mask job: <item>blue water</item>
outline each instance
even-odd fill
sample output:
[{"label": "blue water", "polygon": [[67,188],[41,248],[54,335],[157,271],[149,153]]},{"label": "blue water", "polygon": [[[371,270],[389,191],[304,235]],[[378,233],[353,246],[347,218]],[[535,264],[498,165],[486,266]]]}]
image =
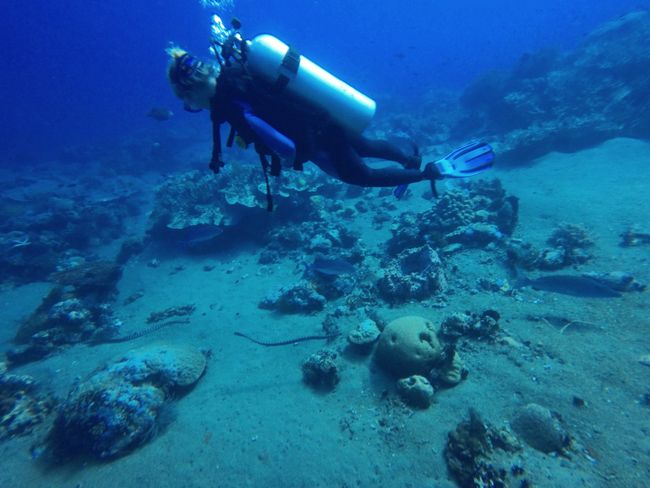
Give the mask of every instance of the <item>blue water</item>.
[{"label": "blue water", "polygon": [[[4,47],[3,68],[0,72],[0,102],[4,113],[0,123],[0,154],[4,165],[31,159],[54,159],[62,147],[91,143],[108,144],[155,129],[155,123],[144,115],[153,105],[165,105],[178,112],[181,106],[173,97],[165,81],[165,48],[171,40],[206,56],[210,9],[203,8],[198,1],[92,1],[70,0],[63,2],[6,0],[0,22],[0,43]],[[225,18],[236,14],[243,22],[246,36],[268,31],[299,48],[302,53],[375,98],[390,96],[408,100],[435,88],[460,88],[485,70],[507,68],[523,54],[549,45],[572,48],[585,34],[604,21],[634,9],[648,7],[650,2],[637,0],[601,1],[578,0],[569,2],[559,0],[512,2],[505,0],[439,1],[421,0],[401,1],[337,0],[239,0],[231,12],[222,12]],[[173,121],[181,127],[188,122],[188,116],[182,114]]]},{"label": "blue water", "polygon": [[[425,0],[231,0],[232,8],[216,10],[227,21],[238,16],[245,38],[269,32],[378,102],[378,112],[364,135],[392,142],[411,138],[422,155],[422,174],[414,170],[417,153],[394,155],[401,146],[360,141],[318,119],[264,144],[302,149],[321,163],[356,163],[352,153],[382,155],[407,167],[355,168],[337,167],[346,185],[306,162],[303,173],[284,168],[279,178],[264,178],[254,151],[236,145],[222,153],[225,168],[216,175],[207,168],[213,129],[207,112],[187,114],[167,83],[167,48],[172,42],[207,59],[212,11],[195,0],[4,0],[1,17],[0,148],[0,487],[122,487],[445,488],[463,486],[650,487],[648,284],[650,280],[648,198],[650,147],[650,9],[650,0],[587,1]],[[259,104],[246,116],[267,135],[311,112],[280,104],[283,118]],[[486,169],[493,161],[495,166],[479,177],[460,178],[462,169]],[[160,122],[146,114],[155,107],[175,112]],[[331,110],[332,119],[349,124],[348,114]],[[425,388],[413,397],[404,388],[417,383]],[[504,450],[515,437],[522,445],[515,453]],[[399,200],[393,187],[411,181]],[[363,179],[377,173],[400,179]],[[396,382],[415,373],[429,377]],[[507,473],[508,485],[493,482]],[[355,186],[371,182],[388,188]],[[501,438],[509,424],[516,432]]]}]

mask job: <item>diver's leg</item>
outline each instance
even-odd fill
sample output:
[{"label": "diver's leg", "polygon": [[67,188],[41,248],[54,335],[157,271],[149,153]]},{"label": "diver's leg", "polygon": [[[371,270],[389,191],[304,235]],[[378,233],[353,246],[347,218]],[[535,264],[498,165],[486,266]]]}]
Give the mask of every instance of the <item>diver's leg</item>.
[{"label": "diver's leg", "polygon": [[[330,174],[334,173],[340,180],[349,184],[367,187],[390,187],[413,183],[429,179],[426,175],[419,170],[419,160],[416,166],[407,166],[407,157],[400,151],[390,145],[386,145],[381,141],[371,141],[360,136],[350,136],[340,126],[332,125],[319,134],[319,140],[315,141],[322,152],[328,157],[319,159],[322,169]],[[401,160],[406,167],[369,168],[361,158],[361,152],[368,157],[381,157],[399,162]],[[318,157],[314,161],[319,164]],[[374,142],[382,142],[375,145]]]},{"label": "diver's leg", "polygon": [[371,168],[366,165],[353,147],[342,141],[327,149],[331,164],[335,170],[339,179],[346,183],[366,187],[391,187],[423,181],[428,178],[418,169],[410,169],[397,167],[377,168]]},{"label": "diver's leg", "polygon": [[416,169],[420,167],[421,160],[417,146],[413,142],[413,153],[409,155],[404,152],[400,147],[385,140],[372,139],[359,135],[350,137],[350,143],[361,157],[366,157],[383,159],[397,162],[407,168]]}]

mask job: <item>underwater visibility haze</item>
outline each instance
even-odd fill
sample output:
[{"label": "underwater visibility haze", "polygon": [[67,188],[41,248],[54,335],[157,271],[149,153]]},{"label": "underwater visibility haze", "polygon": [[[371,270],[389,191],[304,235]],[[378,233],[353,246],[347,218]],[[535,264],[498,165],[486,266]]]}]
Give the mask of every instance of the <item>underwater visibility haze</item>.
[{"label": "underwater visibility haze", "polygon": [[445,1],[241,0],[8,2],[4,5],[0,39],[5,48],[0,95],[4,114],[0,127],[0,431],[0,486],[187,487],[646,487],[650,485],[650,301],[650,219],[647,214],[650,149],[650,1]]}]

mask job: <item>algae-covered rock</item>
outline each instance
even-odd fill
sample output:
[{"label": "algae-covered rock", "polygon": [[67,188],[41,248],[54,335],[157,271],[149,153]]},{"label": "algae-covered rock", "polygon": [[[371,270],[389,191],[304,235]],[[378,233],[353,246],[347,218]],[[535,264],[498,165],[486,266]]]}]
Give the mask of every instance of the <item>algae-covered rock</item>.
[{"label": "algae-covered rock", "polygon": [[37,360],[53,352],[61,346],[83,342],[90,343],[97,342],[112,337],[118,332],[122,322],[114,316],[113,309],[109,303],[97,303],[96,296],[90,296],[80,295],[76,290],[72,291],[63,287],[56,287],[47,294],[34,312],[21,324],[16,333],[15,340],[20,346],[10,353],[10,362],[15,365]]},{"label": "algae-covered rock", "polygon": [[433,324],[424,318],[416,316],[404,316],[389,323],[382,332],[375,353],[375,358],[379,365],[395,375],[402,377],[418,374],[425,376],[442,358],[442,348],[436,336],[436,330]]},{"label": "algae-covered rock", "polygon": [[487,224],[479,222],[459,227],[455,230],[445,235],[446,242],[461,244],[466,247],[483,247],[492,242],[497,242],[505,236],[495,224]]},{"label": "algae-covered rock", "polygon": [[[207,225],[223,229],[233,226],[245,221],[250,217],[262,217],[266,211],[266,187],[263,176],[257,165],[233,165],[226,166],[217,176],[209,172],[191,171],[170,177],[156,189],[154,207],[150,220],[153,237],[163,239],[178,231],[202,225]],[[309,213],[314,206],[310,197],[317,192],[322,185],[319,173],[306,172],[283,171],[282,178],[270,178],[276,211],[282,212],[282,208],[290,209],[293,214],[298,208],[301,213]]]},{"label": "algae-covered rock", "polygon": [[564,223],[557,226],[553,231],[547,242],[551,247],[546,247],[542,249],[537,249],[531,244],[520,239],[509,239],[506,243],[506,251],[511,265],[530,270],[536,269],[551,270],[558,270],[566,267],[584,263],[593,258],[588,249],[594,245],[593,239],[589,234],[586,228],[580,225]]},{"label": "algae-covered rock", "polygon": [[[460,487],[483,487],[530,486],[530,482],[524,479],[510,480],[508,474],[508,465],[503,463],[505,454],[514,453],[522,448],[509,430],[503,428],[499,429],[484,421],[476,410],[470,409],[468,419],[459,423],[455,429],[448,433],[447,440],[443,455],[450,473]],[[524,474],[518,470],[518,475]]]},{"label": "algae-covered rock", "polygon": [[447,283],[441,260],[435,250],[428,245],[420,247],[404,250],[385,267],[383,275],[377,282],[377,286],[380,296],[389,303],[400,303],[410,300],[420,300],[430,298],[446,289]]},{"label": "algae-covered rock", "polygon": [[378,339],[381,332],[375,321],[371,319],[367,319],[363,321],[354,329],[348,334],[348,342],[359,350],[365,351],[370,349],[370,348]]},{"label": "algae-covered rock", "polygon": [[43,299],[41,303],[27,319],[23,321],[17,330],[14,340],[20,344],[24,344],[28,342],[34,334],[46,330],[49,326],[49,313],[51,308],[58,302],[65,298],[69,298],[73,295],[65,292],[63,287],[53,287]]},{"label": "algae-covered rock", "polygon": [[78,384],[70,392],[66,400],[62,403],[49,438],[50,445],[55,455],[66,456],[80,454],[89,454],[101,458],[110,458],[122,455],[151,439],[159,429],[159,417],[162,410],[176,395],[185,391],[202,377],[207,362],[201,352],[189,346],[165,345],[151,345],[129,351]]},{"label": "algae-covered rock", "polygon": [[493,341],[496,337],[500,329],[499,323],[500,315],[496,310],[486,310],[480,314],[471,312],[458,313],[454,313],[443,320],[440,329],[440,336],[448,340],[455,341],[462,337]]},{"label": "algae-covered rock", "polygon": [[51,278],[55,282],[61,285],[74,287],[76,294],[83,297],[87,295],[103,297],[116,292],[116,285],[122,274],[122,268],[118,265],[114,263],[106,261],[95,261],[81,264],[77,266],[54,273]]},{"label": "algae-covered rock", "polygon": [[458,385],[467,375],[464,365],[458,352],[454,350],[450,353],[452,357],[438,367],[431,370],[430,376],[444,385],[450,387]]},{"label": "algae-covered rock", "polygon": [[53,400],[50,395],[39,392],[38,386],[32,377],[25,375],[6,374],[6,365],[0,362],[0,440],[28,434],[32,431],[33,427],[43,421],[53,408]]},{"label": "algae-covered rock", "polygon": [[259,304],[260,308],[274,310],[284,313],[296,313],[311,314],[323,310],[327,301],[325,297],[320,294],[310,286],[308,282],[304,281],[291,286],[284,286],[275,292],[270,294]]},{"label": "algae-covered rock", "polygon": [[149,382],[160,388],[168,390],[175,388],[185,388],[197,382],[204,372],[207,365],[205,355],[193,347],[174,345],[150,345],[128,351],[107,369],[111,374],[118,375],[130,382],[135,383]]},{"label": "algae-covered rock", "polygon": [[302,365],[303,379],[304,382],[315,388],[325,390],[331,390],[339,383],[340,379],[339,370],[337,362],[337,353],[331,350],[323,349],[309,356]]},{"label": "algae-covered rock", "polygon": [[500,161],[520,164],[552,151],[574,152],[615,137],[628,137],[647,138],[650,133],[650,124],[647,115],[650,104],[647,95],[647,74],[650,70],[650,11],[641,11],[628,14],[606,24],[587,35],[575,50],[565,53],[553,52],[547,49],[524,56],[510,72],[487,73],[468,86],[461,98],[466,114],[452,131],[459,139],[480,134],[493,142]]},{"label": "algae-covered rock", "polygon": [[154,208],[150,218],[154,228],[159,227],[167,227],[171,229],[182,229],[193,225],[202,224],[220,225],[225,223],[226,217],[223,212],[223,207],[217,203],[224,198],[221,194],[225,183],[223,179],[218,179],[214,175],[197,171],[193,171],[169,178],[156,189]]},{"label": "algae-covered rock", "polygon": [[546,453],[555,452],[560,452],[570,444],[570,437],[562,426],[558,418],[549,409],[537,404],[532,403],[525,406],[518,411],[512,421],[512,426],[516,433],[520,435],[530,446],[538,450]]},{"label": "algae-covered rock", "polygon": [[418,375],[414,375],[401,379],[397,382],[397,390],[399,394],[406,403],[412,407],[425,409],[429,407],[432,401],[435,392],[433,387],[425,377]]},{"label": "algae-covered rock", "polygon": [[60,408],[51,436],[55,454],[89,454],[102,458],[109,458],[121,455],[149,440],[156,433],[156,419],[164,403],[165,397],[163,391],[150,384],[135,385],[126,381],[108,380],[104,377],[98,377],[80,385],[72,391]]},{"label": "algae-covered rock", "polygon": [[457,188],[450,189],[435,201],[433,208],[420,213],[406,212],[400,216],[397,222],[391,229],[393,236],[387,243],[388,256],[396,257],[403,251],[428,245],[439,249],[457,243],[456,249],[471,247],[484,247],[513,233],[517,223],[519,206],[517,197],[507,195],[499,179],[490,180],[468,181],[460,182]]}]

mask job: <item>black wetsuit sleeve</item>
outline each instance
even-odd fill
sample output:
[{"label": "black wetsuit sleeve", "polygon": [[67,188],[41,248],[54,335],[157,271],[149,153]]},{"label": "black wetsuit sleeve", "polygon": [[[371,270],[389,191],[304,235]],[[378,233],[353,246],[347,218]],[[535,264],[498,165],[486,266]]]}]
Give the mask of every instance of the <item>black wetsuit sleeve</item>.
[{"label": "black wetsuit sleeve", "polygon": [[213,142],[211,159],[209,166],[211,170],[215,173],[219,173],[221,166],[222,168],[225,164],[222,160],[222,148],[220,128],[222,124],[213,118],[212,123],[212,138]]},{"label": "black wetsuit sleeve", "polygon": [[214,173],[219,173],[220,168],[226,165],[222,159],[221,125],[228,120],[228,115],[225,109],[228,107],[227,101],[217,95],[211,100],[210,115],[212,126],[212,140],[213,144],[212,149],[212,153],[209,167]]}]

